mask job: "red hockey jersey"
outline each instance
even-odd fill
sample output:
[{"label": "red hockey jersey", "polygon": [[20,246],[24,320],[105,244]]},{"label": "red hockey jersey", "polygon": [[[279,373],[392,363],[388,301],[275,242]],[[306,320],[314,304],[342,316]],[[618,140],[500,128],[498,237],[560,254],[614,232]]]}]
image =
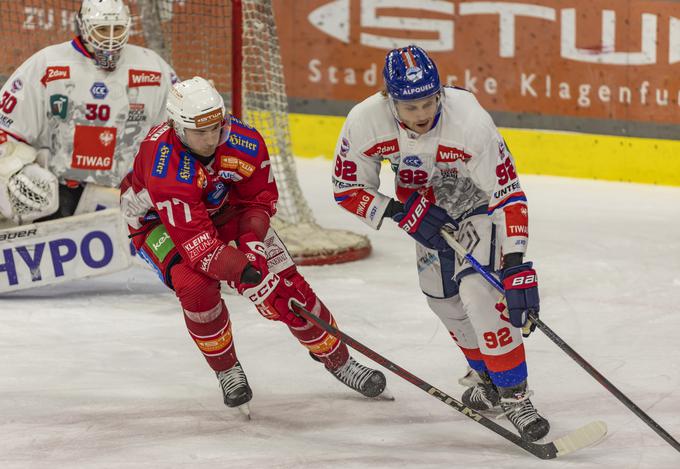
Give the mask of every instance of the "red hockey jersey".
[{"label": "red hockey jersey", "polygon": [[142,143],[135,159],[133,169],[121,183],[121,211],[130,231],[135,247],[139,249],[143,243],[145,236],[134,236],[146,232],[162,222],[184,261],[194,269],[206,271],[214,254],[223,248],[227,240],[220,240],[214,221],[214,217],[222,217],[226,210],[241,215],[250,211],[264,211],[268,217],[274,216],[278,193],[269,165],[269,157],[265,142],[257,130],[231,116],[231,127],[229,137],[226,142],[218,147],[212,160],[205,164],[185,147],[168,123],[153,127]]}]

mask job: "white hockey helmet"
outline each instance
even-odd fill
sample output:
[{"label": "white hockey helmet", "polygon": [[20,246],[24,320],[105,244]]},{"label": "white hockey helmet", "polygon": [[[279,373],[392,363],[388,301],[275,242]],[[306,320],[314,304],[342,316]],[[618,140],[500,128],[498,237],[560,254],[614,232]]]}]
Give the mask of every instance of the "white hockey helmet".
[{"label": "white hockey helmet", "polygon": [[222,128],[219,144],[223,144],[229,136],[230,124],[230,116],[227,114],[223,99],[219,93],[211,83],[202,77],[196,76],[192,78],[175,84],[169,92],[166,107],[169,120],[173,121],[173,126],[181,141],[186,144],[185,129],[201,129],[219,123]]},{"label": "white hockey helmet", "polygon": [[86,46],[94,56],[97,66],[106,70],[114,70],[119,60],[122,49],[128,41],[131,25],[131,16],[128,6],[121,0],[83,0],[80,10],[76,16],[76,20],[80,35]]}]

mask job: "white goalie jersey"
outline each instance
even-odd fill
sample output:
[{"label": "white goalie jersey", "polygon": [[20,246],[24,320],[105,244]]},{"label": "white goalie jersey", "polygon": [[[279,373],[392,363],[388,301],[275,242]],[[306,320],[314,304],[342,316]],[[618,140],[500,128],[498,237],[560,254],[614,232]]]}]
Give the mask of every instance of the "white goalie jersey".
[{"label": "white goalie jersey", "polygon": [[77,38],[72,41],[50,46],[36,53],[20,66],[0,90],[0,144],[9,138],[22,141],[37,149],[44,148],[48,149],[47,168],[62,182],[69,180],[94,183],[115,188],[131,168],[137,148],[151,126],[165,120],[165,103],[168,91],[177,78],[171,67],[153,51],[133,45],[125,45],[116,69],[109,72],[98,69],[82,43]]},{"label": "white goalie jersey", "polygon": [[336,202],[373,228],[378,229],[390,198],[379,192],[381,161],[388,160],[395,175],[395,188],[398,199],[403,202],[417,189],[434,203],[446,210],[452,218],[459,220],[473,214],[487,213],[501,230],[502,250],[504,254],[526,251],[528,235],[528,211],[526,198],[521,188],[512,156],[488,113],[480,105],[473,94],[463,89],[445,87],[442,91],[441,109],[431,130],[425,134],[418,135],[401,125],[393,115],[388,98],[381,93],[376,93],[354,107],[349,113],[336,146],[333,182]]}]

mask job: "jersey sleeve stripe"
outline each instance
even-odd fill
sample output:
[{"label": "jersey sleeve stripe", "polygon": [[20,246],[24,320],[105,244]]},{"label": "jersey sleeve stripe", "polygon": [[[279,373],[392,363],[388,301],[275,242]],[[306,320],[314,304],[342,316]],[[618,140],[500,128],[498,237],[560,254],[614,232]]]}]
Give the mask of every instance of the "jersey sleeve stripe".
[{"label": "jersey sleeve stripe", "polygon": [[527,202],[527,198],[523,192],[517,192],[519,193],[512,194],[501,201],[497,204],[489,207],[487,213],[489,216],[496,210],[504,207],[512,203],[518,202],[520,201]]}]

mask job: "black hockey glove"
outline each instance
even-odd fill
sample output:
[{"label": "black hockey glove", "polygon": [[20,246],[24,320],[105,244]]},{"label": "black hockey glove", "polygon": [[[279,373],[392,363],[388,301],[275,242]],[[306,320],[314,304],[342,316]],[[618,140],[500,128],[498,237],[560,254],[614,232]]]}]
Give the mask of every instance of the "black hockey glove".
[{"label": "black hockey glove", "polygon": [[446,251],[451,249],[445,239],[441,236],[440,231],[443,226],[449,225],[456,229],[458,228],[458,224],[451,218],[445,210],[430,202],[418,192],[414,192],[408,199],[403,206],[402,211],[393,214],[392,219],[397,222],[399,227],[405,231],[418,242],[427,248],[439,251]]}]

